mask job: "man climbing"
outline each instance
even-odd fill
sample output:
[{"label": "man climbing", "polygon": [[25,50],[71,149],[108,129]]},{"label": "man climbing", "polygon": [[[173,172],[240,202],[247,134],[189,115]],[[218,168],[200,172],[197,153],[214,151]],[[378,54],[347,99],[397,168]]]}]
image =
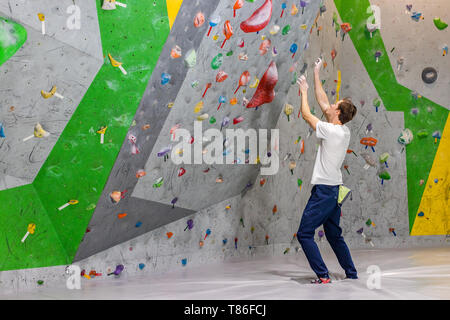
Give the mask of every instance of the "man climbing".
[{"label": "man climbing", "polygon": [[334,104],[330,104],[326,94],[322,87],[319,74],[323,61],[319,57],[315,63],[314,71],[315,93],[316,99],[322,111],[326,118],[327,122],[321,121],[311,113],[307,96],[308,86],[305,76],[301,76],[297,82],[300,88],[301,96],[301,110],[303,119],[315,130],[320,142],[312,175],[311,183],[313,186],[310,197],[303,213],[297,236],[304,252],[311,267],[318,277],[313,283],[331,283],[328,271],[317,245],[314,240],[315,231],[320,225],[324,226],[325,235],[333,250],[341,266],[345,270],[346,278],[357,279],[357,272],[352,260],[349,250],[341,234],[342,230],[339,225],[341,209],[338,203],[339,187],[342,183],[342,174],[340,169],[346,154],[350,139],[350,130],[344,124],[353,119],[357,110],[349,98],[341,100]]}]

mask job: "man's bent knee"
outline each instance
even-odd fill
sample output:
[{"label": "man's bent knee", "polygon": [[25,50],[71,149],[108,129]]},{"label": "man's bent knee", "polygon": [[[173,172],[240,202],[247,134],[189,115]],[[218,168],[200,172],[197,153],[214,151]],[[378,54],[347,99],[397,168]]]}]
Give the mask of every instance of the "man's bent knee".
[{"label": "man's bent knee", "polygon": [[300,243],[304,242],[305,241],[309,241],[307,240],[313,239],[314,235],[315,234],[311,234],[300,230],[297,233],[297,238]]}]

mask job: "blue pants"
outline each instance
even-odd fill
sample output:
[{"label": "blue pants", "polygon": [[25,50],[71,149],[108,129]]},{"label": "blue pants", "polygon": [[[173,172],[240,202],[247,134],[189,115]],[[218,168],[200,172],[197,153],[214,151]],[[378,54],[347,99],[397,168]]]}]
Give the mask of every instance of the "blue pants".
[{"label": "blue pants", "polygon": [[329,278],[328,270],[322,258],[316,242],[314,240],[315,231],[319,226],[323,224],[326,237],[332,248],[341,266],[345,271],[347,277],[357,279],[357,272],[352,260],[349,250],[342,236],[342,230],[339,226],[341,209],[337,202],[339,191],[339,186],[318,185],[314,185],[312,189],[310,197],[303,214],[297,236],[308,261],[313,270],[319,278]]}]

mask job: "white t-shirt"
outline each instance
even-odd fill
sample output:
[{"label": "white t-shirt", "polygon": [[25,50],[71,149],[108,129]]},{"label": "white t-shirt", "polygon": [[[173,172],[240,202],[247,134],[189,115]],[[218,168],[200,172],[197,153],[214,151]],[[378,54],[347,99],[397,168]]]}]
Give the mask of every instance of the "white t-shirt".
[{"label": "white t-shirt", "polygon": [[318,151],[316,157],[314,168],[312,176],[311,184],[338,185],[342,185],[342,174],[340,169],[344,160],[350,141],[350,130],[344,125],[336,125],[327,122],[319,121],[316,126],[316,136],[320,139]]}]

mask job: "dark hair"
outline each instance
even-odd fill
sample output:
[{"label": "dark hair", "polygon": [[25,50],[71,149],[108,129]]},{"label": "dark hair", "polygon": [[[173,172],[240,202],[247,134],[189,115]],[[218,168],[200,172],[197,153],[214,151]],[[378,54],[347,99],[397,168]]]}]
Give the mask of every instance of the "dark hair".
[{"label": "dark hair", "polygon": [[345,98],[339,103],[338,108],[340,111],[339,117],[339,121],[343,124],[347,123],[353,119],[357,112],[357,108],[355,106],[352,102],[350,98]]}]

